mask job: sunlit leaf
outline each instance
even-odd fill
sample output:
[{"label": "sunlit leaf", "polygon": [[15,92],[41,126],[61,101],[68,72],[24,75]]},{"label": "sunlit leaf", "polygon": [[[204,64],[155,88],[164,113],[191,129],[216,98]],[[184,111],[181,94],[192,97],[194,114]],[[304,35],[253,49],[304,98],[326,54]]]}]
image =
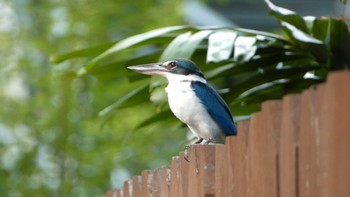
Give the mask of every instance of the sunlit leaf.
[{"label": "sunlit leaf", "polygon": [[160,61],[163,61],[174,58],[183,58],[190,59],[192,55],[198,46],[204,39],[208,37],[208,35],[213,31],[211,30],[203,30],[192,34],[190,33],[192,32],[187,32],[183,34],[181,34],[172,41],[165,50],[160,59]]},{"label": "sunlit leaf", "polygon": [[269,0],[265,0],[265,1],[270,9],[270,15],[274,16],[275,17],[282,22],[286,22],[293,25],[294,26],[298,29],[304,32],[308,32],[308,30],[304,20],[302,17],[293,11],[275,5]]},{"label": "sunlit leaf", "polygon": [[328,61],[329,55],[327,47],[322,41],[315,38],[298,29],[294,26],[288,23],[282,22],[282,26],[283,26],[285,31],[291,40],[299,47],[303,50],[310,52],[321,65],[325,65]]},{"label": "sunlit leaf", "polygon": [[253,57],[257,48],[258,47],[254,46],[256,39],[255,37],[240,36],[235,40],[234,45],[234,55],[233,60],[236,61],[246,61]]},{"label": "sunlit leaf", "polygon": [[182,49],[182,45],[187,42],[190,38],[191,36],[191,32],[187,32],[182,34],[181,34],[174,39],[163,52],[161,57],[160,58],[160,62],[171,59],[171,58],[180,57],[180,54]]},{"label": "sunlit leaf", "polygon": [[233,49],[234,40],[236,39],[237,35],[237,33],[232,31],[219,31],[214,33],[209,36],[209,40],[207,56],[207,62],[218,62],[223,61],[229,59],[232,53]]}]

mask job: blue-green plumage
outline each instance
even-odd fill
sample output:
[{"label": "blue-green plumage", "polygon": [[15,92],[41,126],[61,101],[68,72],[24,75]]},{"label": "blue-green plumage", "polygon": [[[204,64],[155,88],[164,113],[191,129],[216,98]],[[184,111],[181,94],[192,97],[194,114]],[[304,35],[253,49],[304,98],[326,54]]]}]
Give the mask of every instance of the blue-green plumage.
[{"label": "blue-green plumage", "polygon": [[209,114],[221,128],[225,133],[228,136],[236,135],[237,134],[237,130],[235,125],[234,124],[231,113],[228,107],[221,97],[220,97],[214,89],[208,85],[201,82],[197,82],[195,81],[191,83],[194,90],[194,91],[205,107]]}]

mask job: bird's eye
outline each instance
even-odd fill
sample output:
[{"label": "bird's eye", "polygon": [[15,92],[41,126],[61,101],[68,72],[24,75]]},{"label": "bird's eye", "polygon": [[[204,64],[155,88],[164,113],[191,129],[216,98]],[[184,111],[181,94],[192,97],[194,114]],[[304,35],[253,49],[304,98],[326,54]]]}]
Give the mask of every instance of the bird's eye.
[{"label": "bird's eye", "polygon": [[176,66],[176,62],[171,62],[167,65],[171,68],[177,67]]}]

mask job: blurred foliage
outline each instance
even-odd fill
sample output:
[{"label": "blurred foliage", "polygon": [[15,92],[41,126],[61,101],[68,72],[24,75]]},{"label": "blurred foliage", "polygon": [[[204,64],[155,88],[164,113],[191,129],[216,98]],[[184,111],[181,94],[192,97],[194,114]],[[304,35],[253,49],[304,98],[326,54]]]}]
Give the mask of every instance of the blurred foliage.
[{"label": "blurred foliage", "polygon": [[[153,106],[145,105],[135,106],[129,109],[124,109],[107,120],[98,118],[98,112],[130,89],[134,89],[142,83],[129,84],[126,79],[97,79],[91,76],[76,78],[72,70],[83,62],[79,60],[65,63],[52,67],[49,58],[50,54],[61,53],[105,42],[109,40],[114,41],[144,31],[169,24],[176,25],[181,22],[180,1],[160,0],[142,1],[128,1],[116,0],[112,1],[64,0],[57,1],[53,0],[0,0],[0,104],[0,196],[101,196],[110,188],[123,183],[115,177],[125,179],[145,169],[166,164],[166,159],[177,153],[186,141],[186,133],[170,126],[167,122],[154,126],[135,131],[136,123],[142,121],[149,112],[154,110]],[[153,131],[165,131],[158,133]]]}]

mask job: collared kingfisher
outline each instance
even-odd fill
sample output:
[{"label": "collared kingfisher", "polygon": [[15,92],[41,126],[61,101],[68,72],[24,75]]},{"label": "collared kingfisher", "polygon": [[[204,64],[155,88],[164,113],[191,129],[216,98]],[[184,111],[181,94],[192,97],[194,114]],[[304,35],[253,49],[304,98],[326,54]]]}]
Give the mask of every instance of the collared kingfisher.
[{"label": "collared kingfisher", "polygon": [[174,59],[160,63],[156,63],[133,66],[129,66],[128,69],[144,74],[151,75],[160,75],[168,79],[168,85],[165,89],[167,93],[169,106],[174,115],[189,127],[192,132],[198,139],[194,144],[225,143],[225,137],[235,135],[237,134],[237,129],[235,125],[229,108],[222,98],[219,95],[207,82],[203,74],[193,61],[182,59]]}]

